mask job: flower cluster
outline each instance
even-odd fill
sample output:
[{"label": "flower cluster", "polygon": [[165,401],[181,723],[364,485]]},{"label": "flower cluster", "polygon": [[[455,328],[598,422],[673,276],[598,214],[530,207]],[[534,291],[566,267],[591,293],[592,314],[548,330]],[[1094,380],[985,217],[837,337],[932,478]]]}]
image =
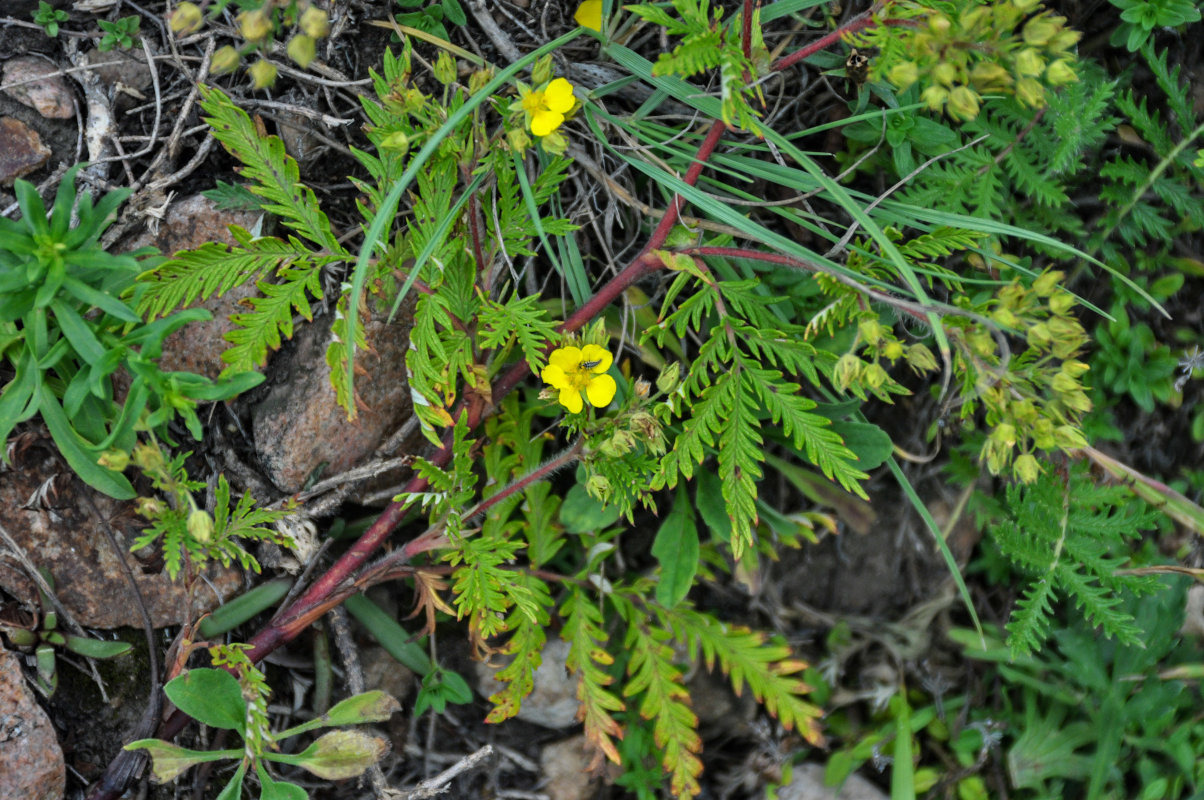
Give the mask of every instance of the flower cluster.
[{"label": "flower cluster", "polygon": [[541,378],[559,392],[558,400],[570,413],[580,413],[583,409],[582,391],[594,407],[603,408],[610,404],[616,394],[617,386],[615,379],[607,373],[613,361],[613,355],[600,345],[588,344],[583,347],[569,346],[557,349],[550,354],[548,365],[541,371]]}]

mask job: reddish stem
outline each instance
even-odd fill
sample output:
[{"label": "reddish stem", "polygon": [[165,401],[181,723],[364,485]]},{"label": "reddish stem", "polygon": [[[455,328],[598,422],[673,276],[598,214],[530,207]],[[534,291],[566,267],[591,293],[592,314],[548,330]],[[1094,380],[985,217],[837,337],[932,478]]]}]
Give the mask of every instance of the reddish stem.
[{"label": "reddish stem", "polygon": [[891,26],[909,26],[915,24],[912,20],[892,19],[884,20],[879,23],[872,18],[872,9],[848,23],[795,52],[780,59],[772,65],[772,71],[782,71],[818,52],[827,48],[849,34],[880,24]]}]

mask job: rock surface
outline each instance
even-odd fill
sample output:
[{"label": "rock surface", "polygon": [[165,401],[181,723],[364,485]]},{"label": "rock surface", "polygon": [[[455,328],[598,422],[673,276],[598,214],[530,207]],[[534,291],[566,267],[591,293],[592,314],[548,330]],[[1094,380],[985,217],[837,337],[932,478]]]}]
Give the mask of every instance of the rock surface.
[{"label": "rock surface", "polygon": [[2,84],[6,86],[5,93],[19,102],[38,111],[43,117],[57,119],[68,119],[74,116],[73,95],[59,68],[48,60],[34,56],[23,56],[8,60],[4,65]]},{"label": "rock surface", "polygon": [[394,322],[386,323],[388,308],[373,317],[364,325],[368,349],[357,349],[354,389],[361,403],[356,421],[349,421],[336,399],[324,353],[330,337],[329,322],[304,325],[295,336],[294,347],[272,361],[277,381],[267,398],[253,410],[254,442],[262,467],[278,488],[289,493],[298,491],[320,467],[320,476],[329,477],[344,472],[372,453],[389,433],[410,415],[411,404],[404,362],[408,346],[413,307],[403,306]]},{"label": "rock surface", "polygon": [[0,185],[11,186],[14,181],[40,168],[51,157],[51,150],[43,144],[40,137],[36,131],[15,117],[0,117]]},{"label": "rock surface", "polygon": [[540,763],[545,781],[541,788],[553,800],[585,800],[595,795],[592,785],[594,780],[590,770],[593,753],[584,734],[543,746],[540,755]]},{"label": "rock surface", "polygon": [[[577,681],[567,670],[566,663],[570,647],[568,643],[559,639],[553,639],[544,646],[542,661],[533,678],[534,687],[530,695],[524,699],[517,717],[525,721],[552,729],[563,729],[576,724],[580,704],[577,698]],[[478,680],[477,690],[484,696],[488,697],[503,688],[503,684],[494,678],[494,672],[501,667],[477,662],[475,666]]]},{"label": "rock surface", "polygon": [[21,669],[19,656],[0,647],[0,796],[8,800],[55,800],[64,796],[65,784],[65,768],[63,756],[52,724],[29,690]]},{"label": "rock surface", "polygon": [[824,765],[813,763],[798,765],[793,771],[792,780],[778,789],[777,794],[779,800],[887,800],[888,795],[869,781],[856,774],[851,775],[839,789],[826,786],[824,782]]},{"label": "rock surface", "polygon": [[[209,310],[213,315],[213,319],[191,324],[173,334],[165,340],[160,365],[165,371],[186,371],[217,379],[224,366],[220,359],[221,354],[230,344],[222,337],[236,326],[229,320],[231,314],[247,310],[241,303],[245,299],[260,294],[250,281],[219,296],[211,297],[192,306]],[[165,255],[171,256],[181,251],[195,249],[208,242],[235,244],[227,226],[237,225],[249,230],[258,223],[262,215],[256,212],[219,210],[212,201],[199,193],[171,203],[164,214],[164,220],[157,233],[148,232],[125,244],[123,249],[132,250],[149,245],[156,247]]]},{"label": "rock surface", "polygon": [[[92,503],[110,525],[128,563],[156,628],[182,624],[186,594],[182,582],[170,582],[158,563],[141,563],[128,549],[144,523],[135,513],[133,503],[115,501],[83,485],[59,460],[48,438],[14,456],[12,465],[0,474],[0,515],[6,530],[37,567],[51,570],[58,598],[82,626],[103,629],[143,625],[124,573],[104,531],[103,524],[82,494],[87,491]],[[194,597],[194,617],[228,599],[241,589],[241,570],[232,568],[210,570],[204,589]],[[37,591],[16,562],[6,553],[0,552],[0,587],[24,602],[36,601]]]}]

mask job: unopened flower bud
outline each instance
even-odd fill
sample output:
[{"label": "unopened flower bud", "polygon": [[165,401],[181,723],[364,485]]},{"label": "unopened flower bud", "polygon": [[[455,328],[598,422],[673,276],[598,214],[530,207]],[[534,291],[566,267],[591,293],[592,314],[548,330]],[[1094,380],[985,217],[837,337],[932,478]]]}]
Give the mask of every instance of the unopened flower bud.
[{"label": "unopened flower bud", "polygon": [[954,65],[946,61],[938,64],[932,69],[931,76],[935,82],[947,87],[951,87],[958,77],[958,70]]},{"label": "unopened flower bud", "polygon": [[634,392],[637,397],[644,398],[648,396],[651,388],[651,383],[643,378],[637,378],[634,383]]},{"label": "unopened flower bud", "polygon": [[1035,77],[1040,75],[1044,72],[1046,64],[1037,49],[1030,47],[1020,51],[1015,60],[1015,67],[1018,74],[1025,77]]},{"label": "unopened flower bud", "polygon": [[380,142],[379,147],[382,149],[393,151],[403,154],[408,151],[409,145],[409,136],[403,131],[396,131],[389,134]]},{"label": "unopened flower bud", "polygon": [[632,432],[625,430],[618,430],[606,441],[600,445],[599,450],[602,454],[612,458],[620,457],[631,451],[636,446],[636,440],[635,436]]},{"label": "unopened flower bud", "polygon": [[1061,86],[1078,80],[1077,75],[1066,59],[1060,59],[1050,64],[1046,71],[1045,77],[1047,82],[1052,86]]},{"label": "unopened flower bud", "polygon": [[232,46],[227,45],[220,48],[213,54],[210,65],[210,73],[214,75],[223,75],[234,71],[239,65],[241,57],[237,49]]},{"label": "unopened flower bud", "polygon": [[328,35],[330,29],[329,18],[326,12],[316,6],[312,5],[302,13],[299,22],[299,26],[306,35],[314,39],[321,39]]},{"label": "unopened flower bud", "polygon": [[938,86],[933,85],[924,89],[921,95],[921,99],[931,111],[940,111],[948,98],[949,94],[948,90]]},{"label": "unopened flower bud", "polygon": [[507,141],[511,149],[516,152],[521,153],[525,152],[532,144],[531,138],[525,129],[521,128],[512,128],[506,132]]},{"label": "unopened flower bud", "polygon": [[445,50],[441,50],[438,56],[433,70],[436,80],[445,86],[454,83],[457,78],[458,69],[454,58]]},{"label": "unopened flower bud", "polygon": [[1051,296],[1049,300],[1049,307],[1052,314],[1059,315],[1065,314],[1074,306],[1074,297],[1067,292],[1060,292]]},{"label": "unopened flower bud", "polygon": [[996,442],[1009,448],[1014,446],[1016,442],[1016,432],[1014,426],[1009,423],[1001,423],[994,428],[989,437]]},{"label": "unopened flower bud", "polygon": [[599,499],[603,499],[607,497],[611,490],[611,483],[606,477],[599,474],[594,474],[589,476],[586,482],[586,488],[588,493],[593,497]]},{"label": "unopened flower bud", "polygon": [[846,390],[859,378],[862,368],[862,362],[856,355],[846,352],[837,362],[833,370],[832,382],[841,390]]},{"label": "unopened flower bud", "polygon": [[979,102],[977,93],[966,86],[958,86],[950,92],[948,103],[948,111],[951,117],[960,120],[972,120],[979,114]]},{"label": "unopened flower bud", "polygon": [[976,64],[971,73],[970,79],[974,86],[983,91],[992,91],[1010,86],[1012,82],[1012,76],[999,64],[992,61],[981,61]]},{"label": "unopened flower bud", "polygon": [[887,76],[889,81],[900,90],[904,90],[914,84],[918,79],[918,68],[915,62],[911,61],[905,61],[896,64],[890,69]]},{"label": "unopened flower bud", "polygon": [[1013,467],[1013,473],[1016,478],[1026,484],[1035,482],[1039,476],[1041,471],[1040,466],[1036,458],[1031,454],[1026,453],[1019,456],[1015,461]]},{"label": "unopened flower bud", "polygon": [[904,355],[904,348],[902,343],[896,340],[888,342],[885,346],[882,351],[883,356],[891,360],[892,363]]},{"label": "unopened flower bud", "polygon": [[940,35],[948,31],[951,25],[950,19],[944,13],[934,13],[929,16],[928,21],[929,29],[935,34]]},{"label": "unopened flower bud", "polygon": [[250,42],[259,42],[266,38],[273,29],[271,17],[265,9],[262,8],[240,14],[237,19],[239,31],[242,37]]},{"label": "unopened flower bud", "polygon": [[886,383],[889,377],[884,368],[875,362],[867,365],[864,370],[863,377],[864,383],[871,389],[878,389]]},{"label": "unopened flower bud", "polygon": [[165,467],[165,460],[161,451],[157,446],[147,443],[142,443],[135,447],[132,453],[132,459],[134,464],[141,469],[148,472],[157,472]]},{"label": "unopened flower bud", "polygon": [[486,69],[475,70],[470,76],[468,82],[469,94],[478,94],[492,78],[493,74],[492,70]]},{"label": "unopened flower bud", "polygon": [[277,68],[266,60],[260,59],[247,70],[248,75],[252,78],[252,84],[254,89],[261,89],[269,87],[274,84],[277,76]]},{"label": "unopened flower bud", "polygon": [[312,62],[316,54],[315,40],[309,36],[301,34],[293,37],[289,42],[287,48],[287,53],[292,60],[300,67],[305,68]]},{"label": "unopened flower bud", "polygon": [[155,498],[139,497],[136,502],[135,507],[137,513],[145,518],[152,520],[156,518],[166,510],[166,506],[159,499]]},{"label": "unopened flower bud", "polygon": [[1064,276],[1063,272],[1054,270],[1045,272],[1034,281],[1031,288],[1041,297],[1051,296]]},{"label": "unopened flower bud", "polygon": [[192,511],[189,515],[187,522],[187,529],[190,536],[197,541],[203,543],[207,543],[211,540],[214,529],[214,521],[210,514],[206,511],[198,509]]},{"label": "unopened flower bud", "polygon": [[914,344],[907,348],[906,358],[909,365],[916,371],[935,371],[938,367],[935,357],[929,348],[922,344]]},{"label": "unopened flower bud", "polygon": [[1089,371],[1090,369],[1089,365],[1080,361],[1071,359],[1064,361],[1061,367],[1061,371],[1066,373],[1072,377],[1077,378]]},{"label": "unopened flower bud", "polygon": [[658,391],[667,394],[675,389],[680,379],[680,374],[681,368],[679,362],[672,362],[662,369],[656,380],[656,384]]},{"label": "unopened flower bud", "polygon": [[873,345],[878,343],[882,336],[883,327],[877,319],[873,318],[863,318],[858,321],[858,330],[861,336],[868,345]]},{"label": "unopened flower bud", "polygon": [[102,467],[119,472],[124,470],[130,463],[130,454],[123,450],[114,449],[103,452],[97,462]]},{"label": "unopened flower bud", "polygon": [[170,16],[169,23],[171,30],[176,33],[185,36],[194,33],[203,26],[203,14],[199,7],[191,2],[183,2],[178,4]]}]

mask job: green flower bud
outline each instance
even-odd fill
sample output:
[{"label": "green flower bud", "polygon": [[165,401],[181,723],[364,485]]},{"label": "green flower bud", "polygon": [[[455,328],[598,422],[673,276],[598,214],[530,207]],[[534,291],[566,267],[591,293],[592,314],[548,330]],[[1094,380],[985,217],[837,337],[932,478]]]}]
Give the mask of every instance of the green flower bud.
[{"label": "green flower bud", "polygon": [[1061,370],[1072,377],[1077,378],[1089,371],[1090,369],[1089,365],[1080,361],[1071,359],[1063,362]]},{"label": "green flower bud", "polygon": [[1075,301],[1074,297],[1067,292],[1060,292],[1049,297],[1049,308],[1052,314],[1059,316],[1064,315],[1069,312],[1074,305]]},{"label": "green flower bud", "polygon": [[234,71],[239,65],[241,57],[237,49],[232,46],[227,45],[220,48],[213,54],[210,65],[210,74],[215,75],[223,75]]},{"label": "green flower bud", "polygon": [[979,114],[979,99],[977,93],[966,86],[957,86],[950,94],[948,104],[948,112],[953,119],[964,120],[972,120]]},{"label": "green flower bud", "polygon": [[1033,78],[1023,78],[1016,84],[1016,96],[1023,103],[1033,108],[1040,108],[1046,105],[1044,94],[1044,88],[1038,81]]},{"label": "green flower bud", "polygon": [[1036,7],[1042,0],[1012,0],[1012,6],[1018,11],[1022,13],[1027,13]]},{"label": "green flower bud", "polygon": [[937,83],[947,87],[951,87],[958,77],[958,70],[954,65],[946,61],[939,63],[932,69],[931,74],[933,80]]},{"label": "green flower bud", "polygon": [[1011,85],[1013,77],[999,64],[992,61],[981,61],[976,64],[971,73],[970,80],[976,88],[988,92],[1002,89]]},{"label": "green flower bud", "polygon": [[1013,473],[1016,478],[1022,482],[1027,484],[1035,482],[1039,476],[1041,471],[1040,466],[1036,458],[1032,454],[1026,453],[1019,456],[1014,463],[1013,468]]},{"label": "green flower bud", "polygon": [[927,371],[934,371],[939,368],[935,357],[929,348],[922,344],[914,344],[907,348],[906,358],[909,365],[918,372]]},{"label": "green flower bud", "polygon": [[261,59],[247,69],[247,74],[251,77],[253,88],[257,90],[269,87],[273,85],[277,77],[277,68],[266,60]]},{"label": "green flower bud", "polygon": [[567,150],[568,142],[559,130],[550,133],[540,138],[540,144],[543,150],[552,155],[563,156]]},{"label": "green flower bud", "polygon": [[1080,40],[1082,35],[1080,31],[1069,29],[1064,29],[1050,40],[1047,46],[1047,50],[1054,53],[1066,53]]},{"label": "green flower bud", "polygon": [[521,154],[531,147],[532,143],[531,137],[524,128],[519,127],[509,129],[506,133],[507,143],[512,150]]},{"label": "green flower bud", "polygon": [[605,477],[599,474],[594,474],[589,476],[586,482],[586,487],[588,494],[597,499],[602,500],[606,499],[609,495],[612,487],[610,481]]},{"label": "green flower bud", "polygon": [[928,25],[931,32],[939,36],[947,32],[951,26],[951,21],[944,13],[933,13],[928,18]]},{"label": "green flower bud", "polygon": [[1016,314],[1006,307],[997,307],[991,314],[991,318],[996,322],[1002,326],[1010,328],[1015,328],[1019,327],[1020,321]]},{"label": "green flower bud", "polygon": [[103,452],[97,462],[102,467],[119,472],[123,471],[129,464],[131,459],[129,453],[123,450],[112,449]]},{"label": "green flower bud", "polygon": [[1049,328],[1045,323],[1037,323],[1027,329],[1026,336],[1026,341],[1031,346],[1040,348],[1049,344],[1052,338]]},{"label": "green flower bud", "polygon": [[990,434],[990,438],[999,444],[1010,448],[1015,446],[1016,442],[1016,432],[1013,425],[1009,423],[999,423]]},{"label": "green flower bud", "polygon": [[681,368],[679,362],[672,362],[662,369],[656,380],[656,384],[658,391],[668,395],[677,385],[680,379],[680,374]]},{"label": "green flower bud", "polygon": [[1077,75],[1066,59],[1061,59],[1050,64],[1046,71],[1045,77],[1047,82],[1052,86],[1059,86],[1078,81]]},{"label": "green flower bud", "polygon": [[183,2],[178,4],[170,16],[169,25],[173,32],[185,36],[195,32],[201,28],[204,20],[202,10],[192,2]]},{"label": "green flower bud", "polygon": [[1079,391],[1081,388],[1077,380],[1064,372],[1057,372],[1051,380],[1051,387],[1060,394],[1069,394]]},{"label": "green flower bud", "polygon": [[1029,47],[1020,51],[1016,58],[1014,63],[1017,73],[1024,77],[1034,77],[1039,76],[1045,71],[1046,63],[1036,48]]},{"label": "green flower bud", "polygon": [[203,510],[198,509],[191,512],[187,520],[187,530],[190,536],[197,541],[203,543],[208,543],[212,538],[214,530],[214,522],[209,513]]},{"label": "green flower bud", "polygon": [[856,355],[846,352],[837,362],[833,370],[833,383],[841,390],[847,390],[860,376],[862,368],[862,362]]},{"label": "green flower bud", "polygon": [[549,54],[537,60],[532,68],[531,77],[533,86],[538,87],[543,86],[551,81],[553,77],[553,67],[551,55]]},{"label": "green flower bud", "polygon": [[396,131],[386,136],[379,144],[379,148],[396,152],[403,154],[408,151],[409,143],[409,137],[404,131]]},{"label": "green flower bud", "polygon": [[877,389],[883,386],[887,381],[889,377],[885,369],[875,362],[867,365],[864,370],[863,377],[865,385],[871,389]]},{"label": "green flower bud", "polygon": [[924,89],[921,95],[921,99],[931,111],[940,111],[943,107],[948,98],[949,94],[948,90],[938,86],[933,85]]},{"label": "green flower bud", "polygon": [[635,446],[637,442],[635,435],[631,431],[623,430],[617,430],[611,437],[599,446],[599,452],[608,457],[613,458],[620,457],[630,452]]},{"label": "green flower bud", "polygon": [[455,59],[445,50],[440,50],[434,68],[434,75],[437,81],[446,86],[455,82],[457,78],[458,70]]},{"label": "green flower bud", "polygon": [[981,357],[985,357],[995,353],[995,342],[993,337],[986,330],[976,329],[966,335],[966,340],[972,352]]},{"label": "green flower bud", "polygon": [[489,69],[481,69],[475,71],[470,75],[468,83],[469,93],[474,95],[480,92],[484,87],[493,77],[493,72]]},{"label": "green flower bud", "polygon": [[1041,297],[1048,297],[1054,293],[1064,276],[1063,272],[1054,270],[1045,272],[1034,281],[1031,288]]},{"label": "green flower bud", "polygon": [[157,498],[138,497],[135,506],[137,513],[147,519],[151,520],[155,519],[167,510],[165,504]]},{"label": "green flower bud", "polygon": [[300,34],[293,36],[286,48],[288,56],[299,66],[306,69],[316,56],[315,40],[307,35]]},{"label": "green flower bud", "polygon": [[162,470],[166,463],[162,452],[157,446],[147,443],[143,443],[136,446],[131,454],[133,462],[137,467],[147,472],[157,472]]},{"label": "green flower bud", "polygon": [[1085,392],[1079,391],[1061,397],[1062,403],[1069,408],[1082,413],[1085,413],[1091,410],[1092,406],[1090,399]]},{"label": "green flower bud", "polygon": [[900,90],[904,90],[913,84],[918,80],[918,68],[915,62],[911,61],[905,61],[895,64],[889,71],[887,77],[890,82]]},{"label": "green flower bud", "polygon": [[892,363],[904,355],[904,348],[901,342],[895,340],[887,343],[882,351],[883,356],[889,359]]},{"label": "green flower bud", "polygon": [[878,343],[882,336],[883,327],[877,319],[873,318],[861,318],[858,323],[858,329],[861,336],[868,345],[873,345]]},{"label": "green flower bud", "polygon": [[1055,430],[1054,434],[1058,447],[1065,450],[1074,450],[1083,448],[1087,446],[1087,440],[1081,431],[1075,427],[1070,425],[1062,425]]},{"label": "green flower bud", "polygon": [[1032,434],[1034,439],[1034,443],[1037,448],[1045,450],[1050,450],[1057,446],[1054,434],[1053,425],[1048,419],[1042,418],[1037,420],[1032,429]]},{"label": "green flower bud", "polygon": [[1024,27],[1022,35],[1025,43],[1038,47],[1043,47],[1062,29],[1057,17],[1051,17],[1046,14],[1041,14],[1028,22]]},{"label": "green flower bud", "polygon": [[299,26],[305,34],[313,39],[320,39],[326,37],[329,33],[330,28],[328,15],[325,11],[312,5],[302,13],[299,22]]},{"label": "green flower bud", "polygon": [[249,42],[258,42],[263,40],[272,32],[273,28],[271,17],[264,8],[242,13],[237,18],[240,35]]}]

